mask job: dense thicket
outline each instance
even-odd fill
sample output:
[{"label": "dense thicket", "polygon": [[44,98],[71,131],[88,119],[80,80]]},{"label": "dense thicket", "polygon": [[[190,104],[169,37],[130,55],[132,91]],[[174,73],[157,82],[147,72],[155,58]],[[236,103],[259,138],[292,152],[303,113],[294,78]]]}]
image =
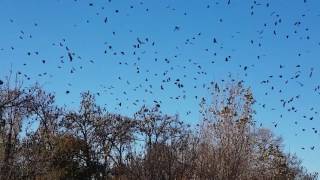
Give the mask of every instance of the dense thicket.
[{"label": "dense thicket", "polygon": [[254,99],[250,90],[243,87],[241,83],[232,84],[223,88],[216,84],[213,88],[213,97],[211,101],[203,100],[201,110],[203,117],[197,127],[191,127],[183,122],[177,115],[170,116],[162,113],[159,104],[150,107],[144,106],[130,118],[108,112],[102,107],[96,104],[94,95],[88,92],[83,93],[79,109],[75,110],[58,107],[55,103],[55,96],[36,86],[24,89],[18,81],[11,83],[9,79],[6,83],[0,85],[0,179],[136,179],[155,180],[206,179],[228,180],[233,179],[316,179],[316,175],[307,173],[300,164],[299,160],[294,156],[283,152],[281,139],[274,136],[268,129],[256,128],[253,118],[253,109]]}]

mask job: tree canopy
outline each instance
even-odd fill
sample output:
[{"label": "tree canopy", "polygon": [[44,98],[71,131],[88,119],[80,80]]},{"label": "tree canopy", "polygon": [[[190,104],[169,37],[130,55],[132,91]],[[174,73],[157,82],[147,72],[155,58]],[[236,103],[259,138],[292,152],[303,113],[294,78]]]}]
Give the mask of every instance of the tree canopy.
[{"label": "tree canopy", "polygon": [[58,107],[55,103],[55,95],[45,91],[36,85],[25,89],[18,80],[13,84],[9,81],[0,85],[0,179],[144,179],[148,180],[211,179],[317,179],[317,174],[309,173],[301,166],[301,162],[295,155],[284,153],[281,138],[276,137],[270,130],[255,126],[253,105],[255,102],[252,91],[240,82],[224,86],[215,84],[212,89],[212,100],[203,99],[200,109],[203,115],[196,127],[187,124],[176,115],[168,115],[162,112],[159,104],[150,107],[144,106],[130,118],[119,114],[111,113],[96,103],[95,96],[88,91],[81,94],[82,99],[77,110],[66,107]]}]

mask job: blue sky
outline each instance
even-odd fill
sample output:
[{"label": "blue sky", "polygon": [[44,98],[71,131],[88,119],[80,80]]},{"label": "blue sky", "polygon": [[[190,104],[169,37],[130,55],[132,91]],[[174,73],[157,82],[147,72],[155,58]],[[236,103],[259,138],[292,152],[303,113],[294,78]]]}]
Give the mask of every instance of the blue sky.
[{"label": "blue sky", "polygon": [[[276,0],[261,0],[254,1],[232,0],[229,6],[225,0],[172,0],[146,1],[122,0],[109,2],[105,0],[87,1],[56,0],[48,1],[33,0],[27,1],[1,0],[0,8],[0,79],[7,75],[10,69],[21,72],[31,79],[24,81],[26,85],[38,82],[47,90],[56,94],[58,103],[75,109],[78,105],[80,93],[87,90],[101,94],[97,98],[99,103],[106,106],[109,111],[122,113],[130,116],[143,104],[151,105],[154,100],[162,101],[162,110],[167,113],[177,113],[191,125],[200,119],[198,101],[195,96],[208,98],[209,93],[206,87],[213,81],[220,81],[227,78],[230,73],[233,78],[244,80],[246,86],[251,87],[257,100],[255,108],[257,112],[256,120],[283,137],[286,151],[295,153],[303,160],[303,164],[310,170],[320,172],[320,161],[315,160],[320,157],[320,140],[319,133],[314,133],[315,129],[320,131],[319,102],[319,93],[313,90],[319,85],[320,23],[320,1],[315,0]],[[280,99],[288,100],[299,95],[283,109]],[[178,88],[174,83],[177,78],[183,83],[184,88]],[[138,39],[144,42],[140,48],[134,48],[138,43]],[[74,53],[72,63],[68,58],[68,52]],[[294,106],[298,112],[286,110]],[[170,77],[172,81],[164,83],[162,81]],[[265,80],[269,80],[269,84],[260,84]],[[246,71],[242,70],[245,66],[249,67]],[[66,90],[70,90],[70,94],[65,94]],[[192,111],[190,115],[186,115],[188,111]],[[299,74],[298,78],[290,79]],[[312,78],[308,77],[312,71]],[[213,42],[214,37],[218,43]]]}]

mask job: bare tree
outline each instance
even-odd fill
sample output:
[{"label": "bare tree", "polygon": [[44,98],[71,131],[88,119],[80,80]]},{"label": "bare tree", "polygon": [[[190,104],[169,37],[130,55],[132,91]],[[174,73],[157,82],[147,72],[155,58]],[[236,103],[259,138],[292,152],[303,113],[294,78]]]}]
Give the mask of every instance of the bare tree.
[{"label": "bare tree", "polygon": [[144,106],[134,116],[137,121],[140,134],[138,137],[142,140],[141,147],[143,151],[139,155],[135,157],[136,159],[132,162],[136,168],[132,171],[135,173],[135,179],[173,179],[192,178],[192,170],[195,147],[192,141],[193,135],[186,127],[182,121],[180,121],[177,115],[173,116],[163,115],[160,109],[160,105],[157,105],[151,108]]},{"label": "bare tree", "polygon": [[300,160],[294,155],[283,153],[282,139],[274,136],[270,130],[255,127],[253,116],[255,112],[252,107],[255,101],[250,89],[244,87],[241,82],[228,85],[223,88],[216,84],[213,88],[213,101],[207,102],[203,97],[201,105],[203,117],[199,127],[192,127],[181,120],[178,115],[168,115],[161,112],[159,103],[150,108],[143,106],[132,118],[110,113],[96,103],[95,96],[88,92],[82,93],[79,110],[66,110],[55,105],[55,96],[42,90],[38,85],[25,89],[17,79],[11,86],[9,77],[7,83],[0,86],[0,179],[137,179],[150,180],[216,179],[221,180],[227,179],[317,179],[317,174],[308,173],[303,167]]},{"label": "bare tree", "polygon": [[16,175],[15,169],[19,169],[18,163],[19,159],[17,152],[19,148],[20,144],[19,140],[21,133],[24,119],[29,117],[31,114],[29,110],[30,109],[30,105],[34,99],[34,95],[38,91],[37,87],[26,89],[22,88],[22,82],[18,81],[18,78],[15,78],[12,86],[11,82],[11,75],[7,78],[7,82],[3,85],[0,86],[0,136],[1,152],[0,171],[1,169],[0,179],[13,179]]},{"label": "bare tree", "polygon": [[[214,87],[213,100],[206,108],[205,100],[202,101],[204,119],[201,131],[201,142],[200,151],[207,154],[199,160],[200,168],[199,177],[203,176],[207,173],[209,177],[214,177],[218,179],[246,179],[246,171],[248,173],[252,150],[251,141],[251,131],[253,123],[252,116],[253,111],[251,106],[254,102],[250,89],[243,88],[242,83],[237,84],[232,84],[222,89],[216,83]],[[209,162],[206,162],[206,157],[209,157]],[[204,166],[210,166],[210,168],[202,167]]]}]

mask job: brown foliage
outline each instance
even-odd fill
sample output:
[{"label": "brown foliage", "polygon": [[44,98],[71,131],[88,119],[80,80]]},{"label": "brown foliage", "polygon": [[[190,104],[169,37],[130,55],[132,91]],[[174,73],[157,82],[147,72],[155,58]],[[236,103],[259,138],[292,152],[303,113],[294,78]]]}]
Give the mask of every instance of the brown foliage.
[{"label": "brown foliage", "polygon": [[47,93],[37,86],[24,89],[17,79],[12,87],[8,78],[7,84],[0,86],[0,179],[144,179],[148,180],[201,179],[284,179],[316,179],[316,175],[305,172],[298,159],[294,156],[286,154],[282,151],[282,141],[266,129],[256,128],[253,118],[253,109],[254,99],[250,89],[245,89],[241,83],[233,84],[221,88],[216,84],[213,89],[213,100],[208,103],[203,99],[201,108],[203,116],[200,127],[193,130],[176,115],[170,116],[162,113],[158,104],[150,108],[144,106],[131,118],[108,112],[103,108],[96,104],[94,96],[88,92],[82,94],[82,100],[78,111],[74,110],[66,110],[55,105],[55,96]]}]

